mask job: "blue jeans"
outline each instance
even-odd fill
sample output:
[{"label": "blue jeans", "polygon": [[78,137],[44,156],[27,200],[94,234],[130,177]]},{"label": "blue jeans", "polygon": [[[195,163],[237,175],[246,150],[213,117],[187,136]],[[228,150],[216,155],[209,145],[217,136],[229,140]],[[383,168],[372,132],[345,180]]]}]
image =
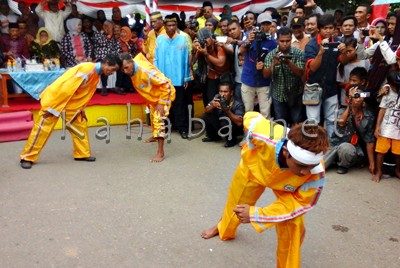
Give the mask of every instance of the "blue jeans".
[{"label": "blue jeans", "polygon": [[318,123],[320,123],[321,119],[321,105],[322,103],[322,108],[323,116],[327,132],[329,139],[332,135],[334,131],[335,111],[337,110],[338,106],[338,97],[339,96],[335,95],[321,101],[319,105],[312,106],[308,105],[307,104],[306,109],[307,119],[310,119],[309,120],[313,119]]},{"label": "blue jeans", "polygon": [[283,120],[287,123],[286,124],[290,125],[294,123],[298,123],[304,121],[303,118],[303,105],[301,102],[301,96],[300,96],[298,101],[294,104],[291,106],[286,102],[281,102],[272,98],[272,104],[274,109],[274,113],[275,115],[274,119],[279,119]]}]

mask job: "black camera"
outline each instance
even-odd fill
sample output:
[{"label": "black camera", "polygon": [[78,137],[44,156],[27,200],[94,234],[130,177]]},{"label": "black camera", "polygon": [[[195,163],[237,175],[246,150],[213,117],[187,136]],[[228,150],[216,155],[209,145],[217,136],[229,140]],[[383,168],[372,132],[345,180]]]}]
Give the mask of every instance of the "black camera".
[{"label": "black camera", "polygon": [[255,27],[253,31],[254,31],[255,35],[255,41],[262,41],[268,39],[272,38],[271,37],[269,33],[266,33],[260,30],[259,27]]},{"label": "black camera", "polygon": [[190,28],[192,30],[197,30],[199,26],[199,22],[198,24],[197,20],[190,20],[188,24],[188,28]]},{"label": "black camera", "polygon": [[229,104],[227,99],[223,96],[222,96],[219,94],[217,94],[215,98],[214,99],[214,100],[219,102],[220,104],[222,109],[224,110],[229,108]]},{"label": "black camera", "polygon": [[277,53],[279,54],[277,55],[279,60],[282,61],[286,60],[290,60],[294,57],[290,54]]},{"label": "black camera", "polygon": [[200,45],[200,47],[204,49],[206,46],[206,39],[200,38],[199,37],[198,41]]},{"label": "black camera", "polygon": [[369,29],[363,29],[362,31],[362,35],[365,37],[369,36]]},{"label": "black camera", "polygon": [[324,48],[329,49],[337,49],[340,44],[340,42],[328,42],[330,43],[325,43],[323,44]]}]

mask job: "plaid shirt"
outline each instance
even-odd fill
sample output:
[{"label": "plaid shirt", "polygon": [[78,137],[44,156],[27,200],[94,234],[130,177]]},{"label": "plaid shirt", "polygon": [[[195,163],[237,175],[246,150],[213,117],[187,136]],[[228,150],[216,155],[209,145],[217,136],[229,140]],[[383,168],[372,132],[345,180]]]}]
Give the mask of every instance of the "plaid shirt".
[{"label": "plaid shirt", "polygon": [[[302,83],[301,78],[292,73],[288,66],[285,64],[277,64],[272,71],[271,81],[272,81],[271,85],[272,97],[276,100],[280,102],[288,102],[288,95],[299,95],[302,91]],[[304,69],[305,65],[304,60],[304,53],[299,49],[291,47],[289,52],[292,57],[291,61],[299,68]],[[271,67],[273,60],[274,56],[279,52],[279,48],[275,48],[266,56],[264,64],[266,68]]]}]

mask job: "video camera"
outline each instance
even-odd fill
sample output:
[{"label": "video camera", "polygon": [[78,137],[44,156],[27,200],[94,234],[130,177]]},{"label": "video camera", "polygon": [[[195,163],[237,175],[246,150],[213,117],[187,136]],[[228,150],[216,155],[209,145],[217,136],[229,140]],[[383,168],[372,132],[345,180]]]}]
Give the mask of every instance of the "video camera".
[{"label": "video camera", "polygon": [[370,92],[358,92],[354,93],[353,99],[354,98],[358,98],[362,97],[360,98],[365,98],[370,96]]},{"label": "video camera", "polygon": [[260,41],[267,40],[271,39],[271,35],[268,33],[264,33],[266,32],[261,31],[259,27],[254,27],[253,31],[255,34],[255,41]]},{"label": "video camera", "polygon": [[293,56],[292,54],[285,54],[281,52],[278,52],[276,56],[278,57],[279,61],[290,60],[294,57]]}]

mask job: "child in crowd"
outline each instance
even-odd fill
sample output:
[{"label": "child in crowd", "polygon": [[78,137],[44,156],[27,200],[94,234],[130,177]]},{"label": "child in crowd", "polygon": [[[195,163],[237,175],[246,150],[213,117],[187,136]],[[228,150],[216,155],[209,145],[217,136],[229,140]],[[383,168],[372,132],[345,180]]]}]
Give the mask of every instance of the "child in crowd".
[{"label": "child in crowd", "polygon": [[348,89],[353,85],[349,85],[350,79],[350,74],[353,69],[357,67],[364,67],[368,72],[370,65],[369,60],[359,60],[357,57],[357,41],[354,37],[350,39],[346,40],[344,44],[346,45],[345,51],[348,62],[347,64],[340,63],[338,66],[337,75],[337,82],[339,82],[341,88],[341,92],[340,103],[343,107],[348,105]]},{"label": "child in crowd", "polygon": [[382,168],[384,155],[391,149],[392,152],[396,159],[396,164],[395,173],[396,177],[400,178],[400,97],[399,93],[400,85],[400,73],[397,71],[390,71],[387,77],[388,84],[384,85],[388,90],[388,94],[383,97],[380,104],[380,108],[377,120],[377,123],[375,131],[375,135],[377,139],[375,152],[377,152],[376,161],[376,172],[373,176],[372,181],[379,182],[382,176]]}]

